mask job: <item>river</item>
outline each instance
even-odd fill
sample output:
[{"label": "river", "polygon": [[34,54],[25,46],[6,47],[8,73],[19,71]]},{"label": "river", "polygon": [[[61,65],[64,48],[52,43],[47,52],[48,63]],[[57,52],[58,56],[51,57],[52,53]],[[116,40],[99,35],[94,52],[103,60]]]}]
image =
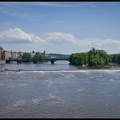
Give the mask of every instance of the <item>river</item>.
[{"label": "river", "polygon": [[27,63],[21,64],[14,63],[10,64],[0,65],[0,70],[8,69],[12,70],[23,69],[24,71],[17,72],[15,71],[10,71],[0,72],[0,118],[120,118],[120,66],[112,66],[111,68],[103,69],[91,69],[79,68],[71,65],[66,61],[56,61],[53,65],[49,62],[40,64]]}]

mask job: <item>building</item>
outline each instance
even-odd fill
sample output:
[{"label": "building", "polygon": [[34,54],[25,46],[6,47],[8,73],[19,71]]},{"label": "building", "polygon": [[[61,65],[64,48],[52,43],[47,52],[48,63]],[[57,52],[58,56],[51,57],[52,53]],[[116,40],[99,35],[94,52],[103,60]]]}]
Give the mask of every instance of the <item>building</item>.
[{"label": "building", "polygon": [[23,52],[18,51],[20,52],[17,52],[13,51],[15,52],[9,51],[5,51],[5,60],[13,59],[11,60],[17,59],[21,59],[21,57],[23,54]]},{"label": "building", "polygon": [[0,64],[5,64],[5,50],[3,50],[3,49],[0,45]]},{"label": "building", "polygon": [[9,60],[11,57],[11,53],[9,51],[5,51],[5,60]]}]

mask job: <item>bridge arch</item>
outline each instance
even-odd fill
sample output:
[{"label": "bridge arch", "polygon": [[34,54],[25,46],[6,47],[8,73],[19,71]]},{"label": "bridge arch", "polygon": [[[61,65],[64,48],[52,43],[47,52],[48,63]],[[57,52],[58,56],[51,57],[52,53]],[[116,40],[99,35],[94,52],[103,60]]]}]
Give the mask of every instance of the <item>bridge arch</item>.
[{"label": "bridge arch", "polygon": [[48,60],[52,63],[50,64],[55,64],[53,63],[60,60],[64,60],[69,62],[69,59],[50,59],[52,60]]}]

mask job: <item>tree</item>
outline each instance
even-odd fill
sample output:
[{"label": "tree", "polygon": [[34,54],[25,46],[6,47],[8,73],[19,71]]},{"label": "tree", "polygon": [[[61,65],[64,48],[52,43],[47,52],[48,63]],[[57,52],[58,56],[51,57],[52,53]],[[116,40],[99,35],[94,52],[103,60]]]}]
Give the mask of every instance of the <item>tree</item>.
[{"label": "tree", "polygon": [[30,61],[32,58],[30,53],[23,53],[22,58],[22,59]]},{"label": "tree", "polygon": [[[86,65],[93,67],[106,65],[108,65],[111,61],[111,56],[107,54],[104,50],[97,50],[94,48],[92,48],[89,52],[83,53],[75,53],[71,54],[69,58],[70,64],[76,65],[78,66],[81,65],[79,66]],[[120,60],[120,57],[119,58]]]},{"label": "tree", "polygon": [[86,53],[73,53],[75,54],[71,54],[69,58],[70,64],[76,65],[78,66],[81,65],[79,66],[86,65],[88,62],[88,54]]},{"label": "tree", "polygon": [[33,60],[36,61],[41,61],[42,60],[42,56],[39,52],[35,52],[37,53],[33,56]]},{"label": "tree", "polygon": [[93,49],[89,51],[88,54],[89,57],[88,61],[88,65],[92,67],[95,66],[95,67],[99,65],[108,65],[110,63],[111,59],[110,55],[109,55],[103,50],[95,50],[95,48],[91,48]]},{"label": "tree", "polygon": [[120,64],[120,54],[113,54],[112,56],[111,54],[112,63],[116,63]]}]

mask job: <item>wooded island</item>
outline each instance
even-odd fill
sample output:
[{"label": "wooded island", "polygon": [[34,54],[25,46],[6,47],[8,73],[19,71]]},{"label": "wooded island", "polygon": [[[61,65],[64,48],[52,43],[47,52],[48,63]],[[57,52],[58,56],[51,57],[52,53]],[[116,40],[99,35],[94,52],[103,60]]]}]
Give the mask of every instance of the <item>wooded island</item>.
[{"label": "wooded island", "polygon": [[81,67],[85,65],[85,66],[92,67],[104,66],[108,65],[112,60],[113,62],[114,55],[110,55],[108,54],[103,50],[97,50],[94,48],[92,48],[89,52],[75,53],[71,54],[69,58],[70,64],[78,66],[82,66]]}]

